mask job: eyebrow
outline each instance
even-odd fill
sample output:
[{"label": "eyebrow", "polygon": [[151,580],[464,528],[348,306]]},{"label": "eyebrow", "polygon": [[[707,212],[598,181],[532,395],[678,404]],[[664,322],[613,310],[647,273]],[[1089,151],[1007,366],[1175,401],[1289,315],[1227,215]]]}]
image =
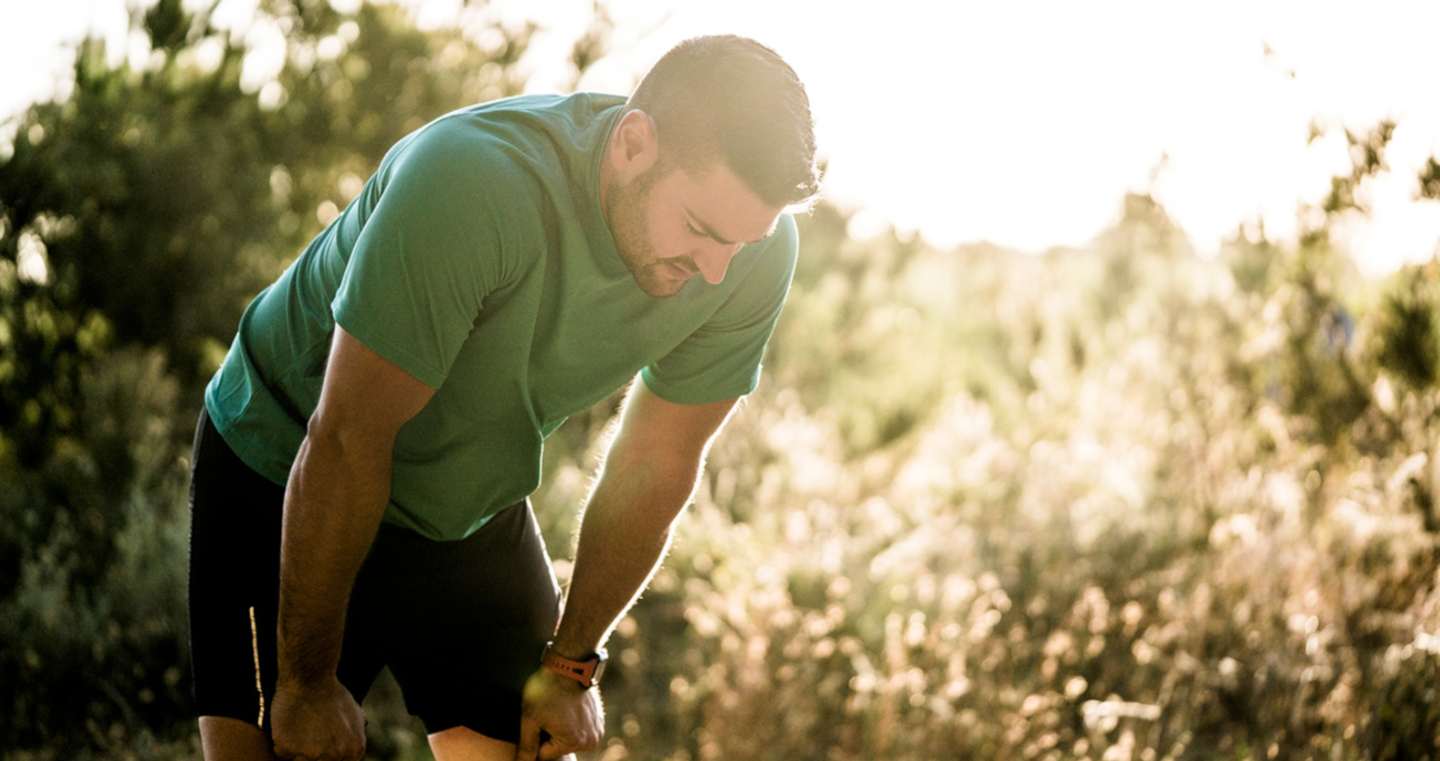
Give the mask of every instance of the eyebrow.
[{"label": "eyebrow", "polygon": [[[731,241],[718,234],[711,226],[701,219],[686,205],[685,211],[690,220],[708,237],[723,245],[735,245],[736,241]],[[767,238],[776,230],[774,225],[762,237],[752,241],[745,241],[746,245],[758,242]]]}]

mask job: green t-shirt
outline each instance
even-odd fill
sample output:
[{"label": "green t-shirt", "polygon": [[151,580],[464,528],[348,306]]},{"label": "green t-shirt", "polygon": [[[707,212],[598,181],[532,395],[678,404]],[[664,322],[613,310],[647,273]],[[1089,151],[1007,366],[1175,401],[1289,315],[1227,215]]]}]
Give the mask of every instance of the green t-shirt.
[{"label": "green t-shirt", "polygon": [[530,495],[539,484],[542,441],[570,415],[593,405],[640,373],[648,388],[671,403],[698,404],[743,396],[758,383],[761,357],[789,287],[798,247],[794,221],[784,216],[774,234],[737,252],[719,286],[694,277],[673,298],[653,298],[642,292],[621,260],[599,205],[598,176],[604,145],[625,101],[617,96],[582,94],[571,96],[523,96],[466,108],[444,116],[396,143],[356,199],[246,311],[225,362],[206,390],[207,409],[222,436],[248,465],[274,482],[284,484],[318,400],[335,323],[389,361],[438,390],[424,409],[401,429],[394,449],[392,494],[385,520],[438,540],[462,539],[497,511]]}]

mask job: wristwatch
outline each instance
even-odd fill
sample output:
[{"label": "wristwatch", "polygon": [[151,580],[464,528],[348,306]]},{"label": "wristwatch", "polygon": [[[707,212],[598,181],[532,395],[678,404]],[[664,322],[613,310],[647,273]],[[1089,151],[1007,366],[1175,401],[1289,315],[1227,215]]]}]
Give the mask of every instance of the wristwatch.
[{"label": "wristwatch", "polygon": [[542,657],[542,664],[554,672],[577,681],[585,690],[597,685],[604,671],[608,656],[605,650],[599,650],[583,660],[573,660],[560,655],[553,650],[553,642],[547,642]]}]

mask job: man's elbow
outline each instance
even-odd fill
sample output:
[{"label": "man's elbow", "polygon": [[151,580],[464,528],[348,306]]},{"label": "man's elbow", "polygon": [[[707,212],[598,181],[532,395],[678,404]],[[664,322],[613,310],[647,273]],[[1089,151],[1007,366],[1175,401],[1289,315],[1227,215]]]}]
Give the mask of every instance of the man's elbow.
[{"label": "man's elbow", "polygon": [[382,430],[357,424],[357,422],[342,415],[326,414],[323,407],[313,414],[307,423],[305,445],[311,454],[321,454],[328,459],[337,461],[360,462],[387,460],[393,452],[394,444],[398,431]]}]

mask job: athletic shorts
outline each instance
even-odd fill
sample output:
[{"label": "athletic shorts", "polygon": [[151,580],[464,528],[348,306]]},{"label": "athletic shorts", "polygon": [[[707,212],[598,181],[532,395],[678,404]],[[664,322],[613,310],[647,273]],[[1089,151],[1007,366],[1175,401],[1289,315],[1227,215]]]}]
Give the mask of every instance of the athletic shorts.
[{"label": "athletic shorts", "polygon": [[[383,667],[388,666],[402,690],[408,710],[422,719],[429,733],[461,726],[499,740],[518,742],[522,686],[539,665],[545,642],[552,638],[559,614],[559,589],[533,515],[526,501],[503,510],[469,538],[441,543],[384,523],[356,579],[349,605],[337,677],[360,702]],[[269,730],[277,667],[276,626],[284,489],[248,468],[232,451],[202,411],[196,435],[192,464],[189,604],[194,691],[199,715],[235,718]]]}]

